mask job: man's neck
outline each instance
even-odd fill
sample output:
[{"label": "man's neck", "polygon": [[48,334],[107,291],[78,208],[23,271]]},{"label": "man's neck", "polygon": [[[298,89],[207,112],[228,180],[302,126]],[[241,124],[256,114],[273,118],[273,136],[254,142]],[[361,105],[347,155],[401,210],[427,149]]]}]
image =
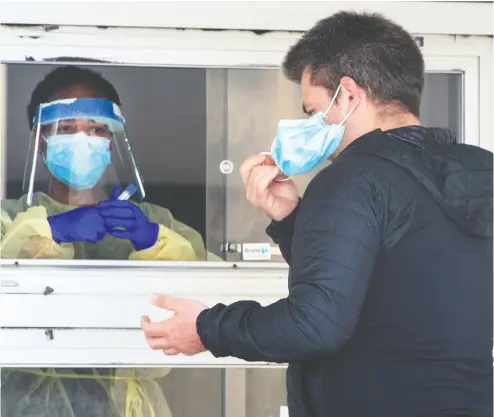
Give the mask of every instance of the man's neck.
[{"label": "man's neck", "polygon": [[380,129],[384,131],[395,129],[408,126],[421,126],[420,120],[415,116],[409,113],[402,115],[396,115],[396,117],[388,117],[384,118],[377,123],[376,129]]},{"label": "man's neck", "polygon": [[334,159],[348,146],[355,140],[368,133],[377,129],[384,131],[395,129],[408,126],[421,126],[421,122],[417,117],[410,113],[399,113],[393,114],[389,113],[385,116],[377,117],[365,125],[357,132],[347,132],[351,134],[345,137],[336,151],[331,157],[330,159]]}]

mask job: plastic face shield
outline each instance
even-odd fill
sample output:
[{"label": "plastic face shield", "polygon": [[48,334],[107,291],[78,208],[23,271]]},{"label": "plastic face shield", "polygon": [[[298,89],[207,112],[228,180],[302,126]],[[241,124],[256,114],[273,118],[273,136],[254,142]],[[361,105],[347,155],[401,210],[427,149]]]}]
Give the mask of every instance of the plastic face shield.
[{"label": "plastic face shield", "polygon": [[119,186],[122,192],[129,184],[134,184],[137,189],[132,199],[139,201],[145,198],[145,190],[125,130],[125,121],[117,105],[105,99],[85,98],[74,98],[55,101],[41,104],[35,114],[24,175],[23,192],[27,194],[28,205],[35,205],[34,196],[36,192],[43,192],[55,199],[70,205],[78,205],[85,204],[84,200],[94,202],[108,198],[114,186]]}]

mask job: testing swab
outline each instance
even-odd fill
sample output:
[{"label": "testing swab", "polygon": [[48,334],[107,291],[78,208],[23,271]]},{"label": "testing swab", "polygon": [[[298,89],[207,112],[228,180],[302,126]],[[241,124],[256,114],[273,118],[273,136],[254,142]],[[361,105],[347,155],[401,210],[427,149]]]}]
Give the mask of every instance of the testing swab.
[{"label": "testing swab", "polygon": [[123,192],[118,196],[117,200],[128,200],[137,190],[137,189],[136,185],[132,184],[129,184]]}]

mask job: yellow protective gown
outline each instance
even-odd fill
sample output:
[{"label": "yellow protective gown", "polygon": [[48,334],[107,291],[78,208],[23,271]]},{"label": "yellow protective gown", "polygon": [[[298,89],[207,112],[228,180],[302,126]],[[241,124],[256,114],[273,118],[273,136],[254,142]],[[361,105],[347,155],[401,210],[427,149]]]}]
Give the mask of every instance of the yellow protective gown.
[{"label": "yellow protective gown", "polygon": [[2,392],[1,415],[11,417],[173,417],[159,383],[161,379],[169,373],[170,369],[128,369],[124,368],[110,369],[13,369],[3,368],[1,372]]},{"label": "yellow protective gown", "polygon": [[[171,413],[158,381],[169,373],[169,369],[4,369],[1,376],[2,403],[0,415],[10,417],[171,417]],[[2,201],[0,222],[1,230],[1,257],[12,259],[37,259],[170,260],[183,261],[206,260],[221,261],[219,257],[206,252],[201,235],[191,228],[173,218],[169,210],[149,203],[137,204],[151,221],[159,224],[158,240],[154,246],[142,251],[135,251],[129,241],[107,236],[97,244],[78,242],[57,244],[53,241],[47,216],[65,212],[76,207],[61,204],[42,193],[35,193],[32,207],[28,207],[25,196],[17,200]]]},{"label": "yellow protective gown", "polygon": [[58,244],[53,241],[47,216],[59,214],[75,208],[57,202],[45,194],[35,192],[32,207],[28,207],[26,195],[19,199],[2,201],[1,206],[1,257],[12,259],[61,259],[122,260],[126,259],[137,260],[178,260],[183,261],[206,260],[220,260],[213,255],[206,252],[202,238],[198,232],[175,219],[169,210],[153,204],[147,203],[136,204],[141,208],[150,221],[160,225],[158,240],[154,246],[145,250],[136,252],[129,241],[116,238],[108,235],[102,240],[94,244],[83,242],[64,243]]}]

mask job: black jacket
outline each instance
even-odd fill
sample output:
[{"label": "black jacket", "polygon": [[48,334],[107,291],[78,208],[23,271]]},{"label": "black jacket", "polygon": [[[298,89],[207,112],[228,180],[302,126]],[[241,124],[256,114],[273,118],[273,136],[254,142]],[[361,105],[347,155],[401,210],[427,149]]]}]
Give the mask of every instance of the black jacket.
[{"label": "black jacket", "polygon": [[265,308],[253,301],[242,301],[229,306],[217,305],[201,314],[197,322],[198,332],[205,347],[218,357],[233,356],[250,361],[290,362],[287,378],[290,417],[492,417],[493,342],[492,153],[473,146],[457,144],[449,131],[415,126],[383,132],[377,129],[354,141],[335,161],[312,180],[296,211],[283,221],[269,225],[268,233],[280,247],[290,267],[289,296]]}]

